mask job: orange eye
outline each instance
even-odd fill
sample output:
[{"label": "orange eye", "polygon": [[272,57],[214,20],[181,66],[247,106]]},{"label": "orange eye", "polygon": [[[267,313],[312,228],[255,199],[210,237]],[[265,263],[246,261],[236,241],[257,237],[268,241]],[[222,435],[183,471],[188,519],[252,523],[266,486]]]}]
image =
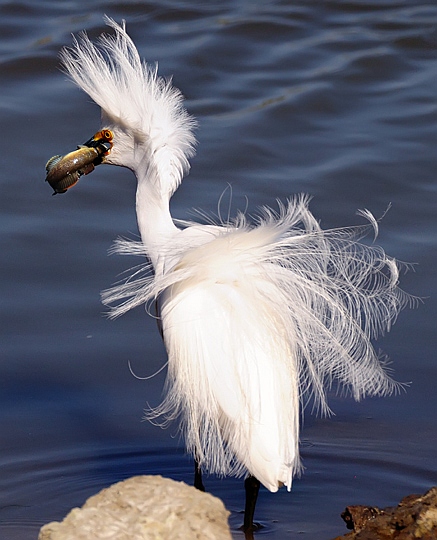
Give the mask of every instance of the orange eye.
[{"label": "orange eye", "polygon": [[102,130],[101,134],[102,136],[102,138],[106,139],[108,141],[112,141],[113,137],[113,135],[112,131],[108,130]]}]

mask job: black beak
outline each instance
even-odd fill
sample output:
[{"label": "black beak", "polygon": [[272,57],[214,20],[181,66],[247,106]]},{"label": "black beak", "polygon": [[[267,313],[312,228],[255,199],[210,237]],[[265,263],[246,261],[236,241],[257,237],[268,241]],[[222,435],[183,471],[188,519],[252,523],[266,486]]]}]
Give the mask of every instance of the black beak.
[{"label": "black beak", "polygon": [[97,138],[94,136],[87,141],[82,145],[78,145],[78,149],[85,147],[94,148],[98,151],[99,155],[92,163],[96,166],[102,163],[104,156],[111,150],[112,146],[110,142]]}]

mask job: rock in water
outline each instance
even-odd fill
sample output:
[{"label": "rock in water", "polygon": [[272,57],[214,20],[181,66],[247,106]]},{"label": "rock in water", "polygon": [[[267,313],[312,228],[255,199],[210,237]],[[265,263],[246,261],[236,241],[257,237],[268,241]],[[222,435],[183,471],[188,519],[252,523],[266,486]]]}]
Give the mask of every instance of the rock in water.
[{"label": "rock in water", "polygon": [[88,499],[82,508],[75,508],[60,522],[53,522],[43,526],[40,531],[38,540],[97,540],[101,539],[134,540],[170,539],[175,540],[232,540],[227,520],[229,513],[225,508],[221,500],[211,495],[200,491],[182,482],[178,482],[158,476],[136,476],[115,484]]},{"label": "rock in water", "polygon": [[341,515],[348,528],[354,531],[333,540],[432,540],[437,539],[437,486],[433,488],[423,495],[410,495],[402,500],[397,507],[381,509],[375,507],[359,506],[348,506]]}]

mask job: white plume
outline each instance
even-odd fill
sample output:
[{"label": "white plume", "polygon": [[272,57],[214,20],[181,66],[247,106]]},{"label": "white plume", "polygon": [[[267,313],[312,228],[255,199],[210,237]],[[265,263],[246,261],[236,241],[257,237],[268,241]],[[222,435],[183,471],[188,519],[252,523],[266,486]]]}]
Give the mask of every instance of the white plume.
[{"label": "white plume", "polygon": [[160,187],[170,195],[176,190],[184,175],[190,168],[188,158],[194,154],[195,138],[192,131],[196,123],[187,113],[183,106],[183,97],[179,90],[171,85],[171,79],[165,80],[157,74],[157,64],[153,67],[142,61],[133,42],[126,32],[124,23],[120,26],[107,16],[107,24],[115,29],[115,35],[103,34],[95,45],[84,32],[79,41],[74,39],[73,47],[63,49],[61,57],[66,71],[76,84],[81,88],[102,108],[102,123],[113,128],[121,135],[126,133],[134,139],[136,152],[131,161],[128,154],[116,149],[111,159],[118,157],[117,165],[123,165],[136,171],[144,164],[143,152],[147,151],[147,158],[153,157],[153,161],[158,169],[154,177],[159,181],[160,177],[172,182]]},{"label": "white plume", "polygon": [[[171,418],[181,415],[189,449],[212,471],[224,474],[244,472],[251,465],[235,454],[235,449],[244,447],[237,441],[229,441],[225,430],[237,437],[244,435],[245,415],[238,417],[239,425],[232,424],[230,412],[225,423],[217,417],[218,400],[206,383],[220,379],[224,401],[233,410],[245,409],[242,405],[229,404],[230,396],[238,393],[230,390],[228,381],[237,379],[241,396],[255,372],[267,378],[270,370],[280,374],[281,388],[271,388],[287,406],[277,407],[283,416],[279,421],[279,429],[292,429],[293,435],[286,453],[292,476],[300,469],[297,447],[298,435],[298,417],[288,416],[287,410],[298,416],[298,399],[305,402],[310,398],[323,413],[329,413],[326,393],[335,383],[359,400],[366,395],[386,395],[400,387],[387,373],[384,359],[379,358],[370,340],[389,329],[401,309],[415,300],[398,288],[398,264],[379,247],[366,245],[359,240],[369,232],[377,230],[377,222],[368,212],[362,213],[371,220],[369,225],[323,231],[308,208],[309,197],[299,196],[292,199],[275,214],[271,209],[264,209],[256,224],[249,223],[243,214],[234,222],[215,227],[205,226],[206,235],[200,244],[188,250],[180,238],[166,248],[179,261],[170,271],[160,276],[148,275],[125,282],[102,294],[105,304],[120,303],[110,312],[113,318],[137,305],[150,302],[164,295],[162,311],[169,359],[168,393],[163,405],[148,414],[150,418],[163,414]],[[144,245],[123,240],[117,242],[116,252],[145,255]],[[218,366],[213,377],[203,373],[209,366]],[[216,340],[205,342],[201,335],[216,336]],[[219,315],[222,311],[229,315],[225,324]],[[262,482],[273,490],[274,480]],[[180,318],[190,323],[176,324]],[[210,321],[211,327],[205,328],[205,321]],[[206,381],[200,389],[198,380]]]}]

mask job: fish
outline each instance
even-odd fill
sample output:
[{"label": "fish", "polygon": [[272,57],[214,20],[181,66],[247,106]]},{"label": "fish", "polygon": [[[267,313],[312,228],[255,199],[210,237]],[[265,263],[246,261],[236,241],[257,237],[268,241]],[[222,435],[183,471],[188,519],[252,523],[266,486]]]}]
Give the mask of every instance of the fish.
[{"label": "fish", "polygon": [[102,163],[105,156],[109,154],[112,148],[112,140],[113,136],[111,130],[102,130],[96,134],[84,144],[77,147],[77,149],[65,155],[55,155],[48,160],[46,164],[46,180],[54,191],[53,195],[60,193],[64,193],[78,182],[79,178],[92,172],[96,166]]}]

